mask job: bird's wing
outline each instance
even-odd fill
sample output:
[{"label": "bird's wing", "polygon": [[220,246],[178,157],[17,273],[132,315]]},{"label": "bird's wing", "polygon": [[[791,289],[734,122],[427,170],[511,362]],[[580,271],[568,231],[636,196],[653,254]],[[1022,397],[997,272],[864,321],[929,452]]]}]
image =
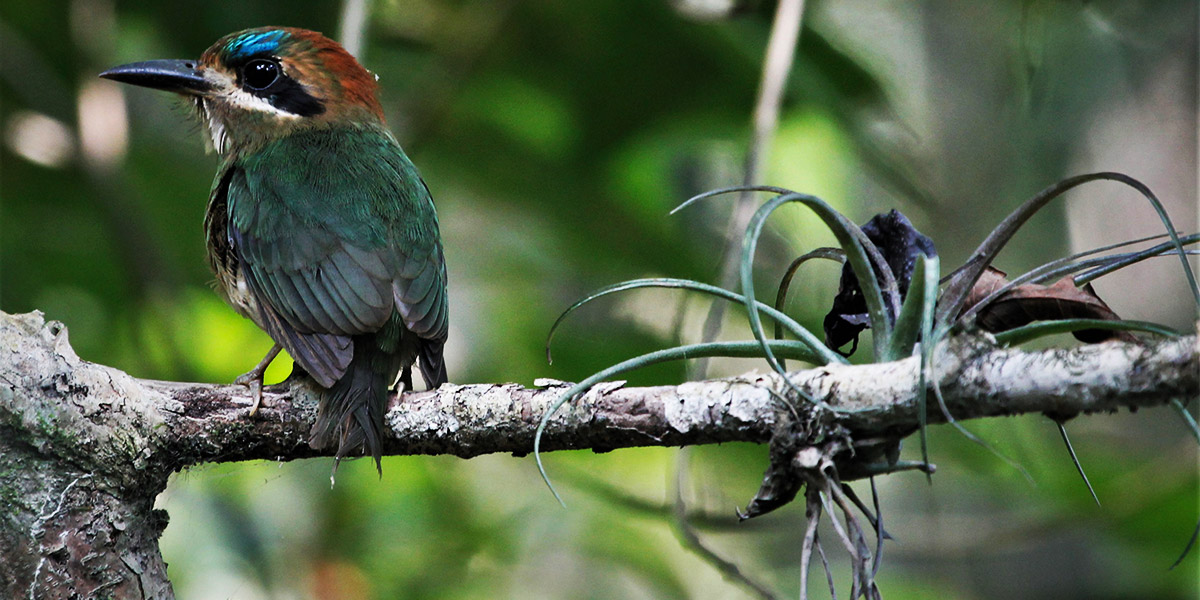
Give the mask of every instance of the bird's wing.
[{"label": "bird's wing", "polygon": [[323,130],[289,136],[239,161],[230,177],[228,191],[228,232],[249,289],[264,312],[263,328],[326,388],[340,377],[353,352],[349,337],[378,331],[398,311],[408,329],[422,338],[439,339],[446,337],[446,274],[432,201],[417,172],[387,133],[359,130],[339,131]]}]

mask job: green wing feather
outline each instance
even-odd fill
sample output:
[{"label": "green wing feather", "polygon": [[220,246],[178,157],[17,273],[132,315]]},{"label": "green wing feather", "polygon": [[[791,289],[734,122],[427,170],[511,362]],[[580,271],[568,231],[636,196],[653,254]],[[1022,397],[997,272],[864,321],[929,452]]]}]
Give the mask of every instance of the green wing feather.
[{"label": "green wing feather", "polygon": [[264,329],[326,388],[342,376],[353,353],[351,337],[378,332],[397,312],[409,330],[439,349],[447,331],[446,272],[433,202],[416,169],[387,132],[373,128],[355,129],[322,129],[290,135],[235,163],[228,185],[228,232],[249,288],[263,312]]}]

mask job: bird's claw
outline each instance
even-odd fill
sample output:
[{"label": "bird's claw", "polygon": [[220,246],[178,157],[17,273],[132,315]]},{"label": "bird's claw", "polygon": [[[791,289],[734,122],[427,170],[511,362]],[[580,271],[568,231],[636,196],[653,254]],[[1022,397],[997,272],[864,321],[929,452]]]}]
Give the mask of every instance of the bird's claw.
[{"label": "bird's claw", "polygon": [[263,373],[256,369],[239,376],[234,380],[234,384],[245,386],[250,390],[253,400],[249,415],[254,418],[262,402],[263,377]]},{"label": "bird's claw", "polygon": [[280,347],[277,343],[256,366],[248,372],[237,377],[233,382],[237,385],[242,385],[249,388],[253,397],[253,402],[249,414],[250,418],[255,416],[262,402],[262,393],[264,374],[270,364],[280,351]]}]

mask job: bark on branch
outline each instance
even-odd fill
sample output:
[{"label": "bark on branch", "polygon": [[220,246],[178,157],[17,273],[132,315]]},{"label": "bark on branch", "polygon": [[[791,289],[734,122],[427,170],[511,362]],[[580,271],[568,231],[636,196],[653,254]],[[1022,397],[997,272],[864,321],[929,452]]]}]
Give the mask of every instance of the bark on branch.
[{"label": "bark on branch", "polygon": [[[315,415],[316,395],[304,383],[267,389],[264,408],[254,420],[247,416],[251,398],[240,386],[149,381],[79,359],[68,345],[66,327],[36,314],[0,315],[0,567],[0,596],[15,598],[172,598],[157,541],[168,517],[152,505],[171,473],[199,463],[257,459],[286,460],[321,455],[305,443]],[[938,349],[937,375],[951,412],[959,419],[1034,412],[1063,416],[1163,404],[1173,398],[1193,399],[1200,389],[1197,336],[1142,345],[1114,343],[1030,353],[994,347],[986,338],[961,337]],[[543,440],[543,449],[588,448],[599,450],[648,445],[676,446],[737,441],[767,442],[775,430],[784,388],[775,376],[752,374],[735,378],[638,389],[604,384],[554,416]],[[385,442],[386,454],[453,454],[464,458],[493,452],[529,453],[540,416],[566,389],[556,385],[531,390],[514,384],[451,385],[394,399],[387,418],[393,435]],[[793,381],[816,398],[854,411],[828,416],[856,438],[901,437],[917,429],[916,359],[874,365],[826,367],[793,373]],[[936,410],[929,413],[931,423],[942,419]]]}]

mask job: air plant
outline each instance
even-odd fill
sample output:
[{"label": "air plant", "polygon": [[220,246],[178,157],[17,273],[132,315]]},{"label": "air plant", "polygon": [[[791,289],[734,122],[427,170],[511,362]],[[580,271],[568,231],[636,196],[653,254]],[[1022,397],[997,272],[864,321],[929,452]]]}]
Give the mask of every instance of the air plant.
[{"label": "air plant", "polygon": [[[876,582],[885,534],[873,476],[903,470],[920,470],[931,476],[935,469],[928,459],[926,397],[932,391],[945,422],[1024,472],[956,421],[947,408],[939,388],[933,349],[948,336],[978,329],[994,335],[997,343],[1013,345],[1068,331],[1087,343],[1115,338],[1137,342],[1132,331],[1172,337],[1179,333],[1161,325],[1120,319],[1089,286],[1095,278],[1152,257],[1178,255],[1195,301],[1200,307],[1200,290],[1187,259],[1200,234],[1179,235],[1161,203],[1146,185],[1122,173],[1102,172],[1071,177],[1042,190],[996,226],[965,263],[943,278],[934,244],[897,211],[881,214],[861,227],[815,196],[769,186],[736,187],[711,191],[687,200],[671,213],[722,194],[751,191],[774,194],[753,216],[743,235],[740,262],[740,293],[691,280],[656,278],[630,280],[602,288],[571,305],[552,326],[547,341],[548,359],[552,337],[566,317],[593,300],[619,292],[652,287],[694,291],[743,306],[754,339],[681,345],[638,356],[609,367],[568,388],[542,418],[533,444],[538,470],[560,504],[540,458],[540,438],[553,412],[600,382],[654,363],[701,357],[761,357],[784,383],[780,415],[770,447],[770,461],[760,489],[739,517],[747,520],[789,503],[804,489],[808,525],[802,545],[802,597],[806,597],[807,577],[813,551],[817,551],[832,587],[832,578],[816,527],[825,512],[852,561],[851,597],[879,598]],[[991,265],[998,253],[1032,215],[1071,188],[1096,180],[1113,180],[1137,190],[1157,213],[1166,231],[1163,235],[1116,244],[1055,260],[1010,280]],[[857,439],[837,424],[836,415],[850,410],[813,397],[790,381],[784,361],[798,360],[814,365],[845,364],[863,329],[871,329],[874,362],[888,362],[919,355],[918,411],[921,461],[900,461],[900,437]],[[757,300],[754,289],[754,257],[765,222],[781,206],[796,203],[811,209],[838,240],[839,248],[818,248],[794,260],[784,273],[773,307]],[[839,291],[825,320],[822,340],[783,310],[798,268],[815,259],[843,262]],[[871,478],[874,512],[866,507],[844,482]],[[1073,461],[1091,493],[1096,496],[1075,455],[1063,424],[1075,415],[1052,415]],[[1146,249],[1103,254],[1164,237],[1170,239]],[[1179,401],[1174,404],[1200,442],[1200,430]],[[872,549],[856,514],[863,514],[876,535]],[[833,419],[801,419],[800,414],[831,414]],[[763,319],[771,321],[774,336],[767,337]],[[844,357],[839,349],[852,343]]]}]

